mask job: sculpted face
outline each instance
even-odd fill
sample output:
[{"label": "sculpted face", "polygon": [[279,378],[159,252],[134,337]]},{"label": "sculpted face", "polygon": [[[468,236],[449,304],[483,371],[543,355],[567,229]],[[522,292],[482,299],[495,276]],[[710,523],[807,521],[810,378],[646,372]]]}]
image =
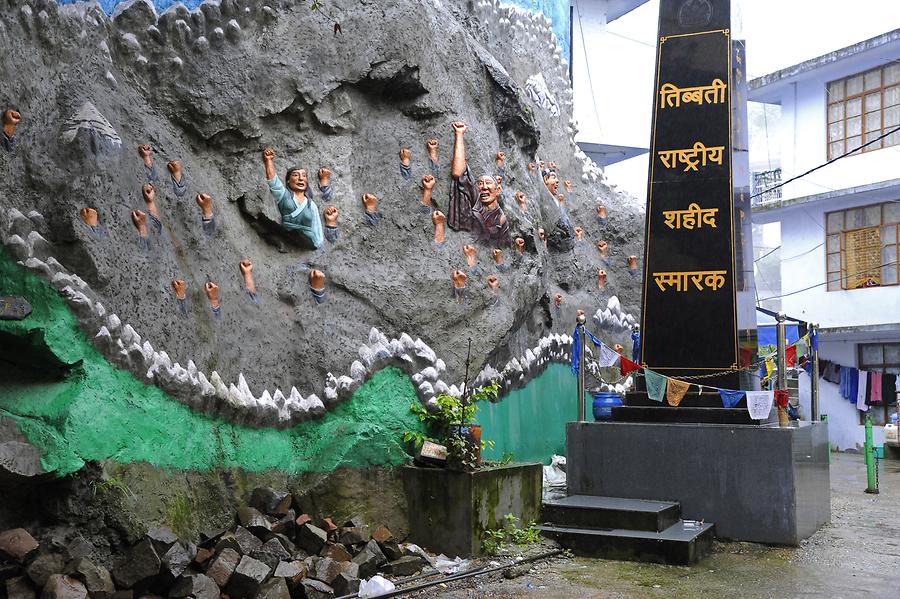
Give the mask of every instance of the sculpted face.
[{"label": "sculpted face", "polygon": [[488,206],[494,203],[499,192],[499,188],[497,182],[493,177],[485,175],[478,178],[476,185],[479,195],[479,199],[483,206]]},{"label": "sculpted face", "polygon": [[305,192],[308,188],[308,175],[306,169],[293,169],[288,175],[286,185],[292,192]]},{"label": "sculpted face", "polygon": [[558,192],[559,179],[555,172],[550,172],[544,177],[544,181],[546,186],[555,197]]}]

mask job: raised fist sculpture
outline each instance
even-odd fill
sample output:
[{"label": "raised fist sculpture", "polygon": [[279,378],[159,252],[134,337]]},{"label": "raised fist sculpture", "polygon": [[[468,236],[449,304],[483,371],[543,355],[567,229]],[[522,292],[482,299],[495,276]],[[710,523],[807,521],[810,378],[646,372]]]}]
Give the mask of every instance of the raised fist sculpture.
[{"label": "raised fist sculpture", "polygon": [[521,255],[524,251],[525,245],[525,241],[522,237],[517,237],[514,242],[514,244],[516,251]]},{"label": "raised fist sculpture", "polygon": [[138,210],[133,210],[131,214],[132,222],[136,229],[138,234],[138,244],[140,248],[145,250],[149,249],[149,239],[146,214],[142,211]]},{"label": "raised fist sculpture", "polygon": [[401,148],[399,151],[399,163],[400,173],[403,179],[407,181],[411,179],[411,152],[409,148]]},{"label": "raised fist sculpture", "polygon": [[210,306],[217,320],[221,318],[220,310],[221,308],[219,300],[219,287],[211,281],[207,281],[204,286],[204,291],[207,297]]},{"label": "raised fist sculpture", "polygon": [[584,232],[583,228],[579,227],[575,227],[574,230],[576,240],[581,240],[583,237]]},{"label": "raised fist sculpture", "polygon": [[433,209],[431,200],[436,181],[435,177],[431,175],[424,175],[421,180],[422,186],[422,192],[420,208],[423,212],[431,212]]},{"label": "raised fist sculpture", "polygon": [[608,246],[607,242],[601,240],[597,244],[597,248],[601,258],[606,259],[608,258]]},{"label": "raised fist sculpture", "polygon": [[499,278],[495,275],[489,275],[487,278],[487,284],[490,289],[495,293],[499,288],[500,282]]},{"label": "raised fist sculpture", "polygon": [[602,290],[606,287],[607,274],[605,270],[599,268],[598,273],[598,289]]},{"label": "raised fist sculpture", "polygon": [[322,303],[325,299],[325,284],[326,278],[324,272],[313,268],[309,273],[309,284],[310,290],[317,304],[318,303]]},{"label": "raised fist sculpture", "polygon": [[15,141],[14,137],[16,129],[21,122],[22,116],[20,112],[14,108],[9,108],[2,113],[2,141],[2,145],[7,152],[12,151],[15,147]]},{"label": "raised fist sculpture", "polygon": [[475,269],[477,265],[477,252],[476,247],[472,245],[467,244],[463,246],[463,252],[466,258],[467,263],[470,269]]},{"label": "raised fist sculpture", "polygon": [[523,212],[527,212],[527,198],[523,192],[520,191],[515,193],[515,199],[519,207]]},{"label": "raised fist sculpture", "polygon": [[323,213],[323,216],[325,225],[324,234],[326,239],[331,243],[336,242],[339,236],[338,224],[339,210],[334,206],[327,206]]},{"label": "raised fist sculpture", "polygon": [[179,312],[182,317],[187,317],[186,283],[183,279],[176,278],[172,280],[171,285],[176,298],[176,303],[179,309]]},{"label": "raised fist sculpture", "polygon": [[444,225],[446,221],[446,217],[443,212],[435,210],[432,214],[432,220],[434,227],[434,242],[439,245],[444,244]]},{"label": "raised fist sculpture", "polygon": [[379,222],[379,217],[377,213],[377,197],[370,193],[367,193],[362,196],[362,201],[364,209],[363,222],[368,225],[375,227]]},{"label": "raised fist sculpture", "polygon": [[201,210],[201,221],[203,230],[208,236],[215,232],[216,225],[213,210],[213,200],[211,196],[207,194],[198,194],[195,199],[197,204]]},{"label": "raised fist sculpture", "polygon": [[498,169],[505,169],[505,152],[501,151],[498,151],[495,156],[496,165]]},{"label": "raised fist sculpture", "polygon": [[438,143],[438,139],[429,139],[426,143],[426,147],[433,174],[438,174],[440,168],[439,164]]},{"label": "raised fist sculpture", "polygon": [[167,169],[170,173],[173,191],[178,198],[182,197],[185,195],[187,188],[187,182],[181,162],[178,160],[172,160],[167,163]]},{"label": "raised fist sculpture", "polygon": [[322,199],[327,202],[332,198],[332,188],[330,184],[331,182],[332,171],[325,167],[320,167],[317,172],[318,186],[319,190],[322,194]]},{"label": "raised fist sculpture", "polygon": [[140,144],[137,148],[138,154],[142,161],[144,166],[146,177],[149,182],[155,182],[157,179],[157,175],[152,157],[152,147],[148,144]]},{"label": "raised fist sculpture", "polygon": [[454,270],[451,274],[451,278],[453,289],[453,295],[459,304],[465,300],[465,287],[467,278],[468,278],[466,274],[460,270]]},{"label": "raised fist sculpture", "polygon": [[253,274],[253,264],[251,260],[247,259],[244,259],[239,262],[239,269],[243,279],[244,287],[253,302],[257,301],[257,290]]}]

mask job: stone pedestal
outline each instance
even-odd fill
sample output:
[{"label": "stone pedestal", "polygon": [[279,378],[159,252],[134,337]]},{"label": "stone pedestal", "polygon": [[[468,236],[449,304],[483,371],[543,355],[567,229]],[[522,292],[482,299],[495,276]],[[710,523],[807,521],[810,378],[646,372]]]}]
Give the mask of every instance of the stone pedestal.
[{"label": "stone pedestal", "polygon": [[795,427],[780,428],[776,425],[670,424],[618,422],[567,424],[567,481],[569,495],[589,495],[680,502],[683,518],[715,523],[717,536],[729,539],[796,546],[830,520],[829,444],[826,423],[802,423]]},{"label": "stone pedestal", "polygon": [[410,540],[434,552],[454,556],[468,557],[480,554],[483,531],[504,527],[504,515],[511,513],[523,521],[539,520],[541,507],[542,467],[541,463],[527,463],[487,468],[473,472],[466,472],[408,466],[402,468],[404,488],[409,509]]}]

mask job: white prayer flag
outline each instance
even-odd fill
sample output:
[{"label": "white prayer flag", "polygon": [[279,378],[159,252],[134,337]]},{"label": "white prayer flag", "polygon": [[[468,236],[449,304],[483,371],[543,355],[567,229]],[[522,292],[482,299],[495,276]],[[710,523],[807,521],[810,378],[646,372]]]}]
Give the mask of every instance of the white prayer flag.
[{"label": "white prayer flag", "polygon": [[600,347],[598,362],[601,367],[610,367],[615,365],[619,361],[620,355],[603,343]]},{"label": "white prayer flag", "polygon": [[774,401],[774,391],[747,391],[746,393],[748,410],[750,417],[755,420],[764,420],[768,418]]}]

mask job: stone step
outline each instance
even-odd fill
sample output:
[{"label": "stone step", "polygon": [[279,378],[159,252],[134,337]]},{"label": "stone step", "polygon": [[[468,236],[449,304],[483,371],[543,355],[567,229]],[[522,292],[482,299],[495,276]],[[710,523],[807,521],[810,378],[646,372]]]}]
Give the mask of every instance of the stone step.
[{"label": "stone step", "polygon": [[542,522],[558,526],[605,529],[625,529],[658,532],[665,530],[680,520],[680,505],[674,502],[582,495],[573,495],[561,499],[542,503]]},{"label": "stone step", "polygon": [[682,520],[661,532],[618,529],[601,529],[566,527],[547,525],[537,526],[542,534],[555,540],[578,555],[610,559],[661,563],[677,565],[689,565],[697,562],[711,551],[714,535],[714,524],[705,523],[696,528],[686,526]]},{"label": "stone step", "polygon": [[611,408],[611,421],[615,422],[658,423],[697,423],[743,425],[756,425],[762,422],[751,418],[746,408],[733,408],[693,407],[681,405],[678,407],[656,404],[652,406],[621,406]]}]

